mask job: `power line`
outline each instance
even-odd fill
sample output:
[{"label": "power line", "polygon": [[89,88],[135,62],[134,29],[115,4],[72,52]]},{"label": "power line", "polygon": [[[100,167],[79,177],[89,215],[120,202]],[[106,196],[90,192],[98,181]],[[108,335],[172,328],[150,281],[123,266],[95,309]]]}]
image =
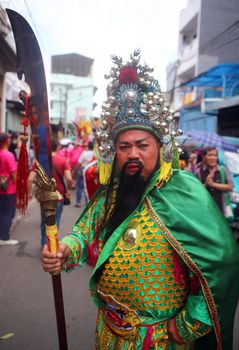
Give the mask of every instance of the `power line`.
[{"label": "power line", "polygon": [[232,39],[229,41],[225,43],[220,46],[218,46],[214,48],[211,49],[211,51],[213,51],[217,49],[219,49],[228,45],[235,41],[239,40],[239,36],[237,36],[237,37]]},{"label": "power line", "polygon": [[[228,28],[221,32],[211,39],[199,47],[198,49],[191,52],[190,56],[186,57],[188,58],[183,59],[183,62],[186,62],[190,60],[194,57],[199,53],[205,53],[205,52],[209,47],[211,52],[212,51],[222,47],[227,46],[230,41],[216,47],[212,48],[213,44],[218,43],[219,45],[219,41],[221,43],[223,42],[221,41],[230,40],[229,38],[222,37],[222,35],[227,34],[233,34],[227,32],[232,30],[232,27],[234,32],[237,28],[235,27],[239,26],[239,21],[235,21],[233,25],[229,26]],[[239,38],[237,37],[232,40]],[[237,31],[236,34],[238,33]]]},{"label": "power line", "polygon": [[36,34],[38,39],[40,42],[42,47],[46,53],[47,53],[47,52],[44,42],[41,37],[40,33],[37,26],[32,14],[32,13],[28,4],[26,0],[24,0],[24,3],[27,9],[28,13],[29,16],[32,24],[34,28],[35,34]]},{"label": "power line", "polygon": [[[47,51],[44,43],[42,39],[36,23],[33,16],[29,6],[26,0],[23,0],[23,4],[22,2],[13,0],[5,1],[0,0],[0,4],[6,3],[6,7],[5,5],[4,8],[8,7],[22,14],[26,13],[26,10],[24,9],[27,9],[27,14],[26,16],[22,15],[27,19],[27,21],[31,23],[32,30],[33,28],[36,35],[38,40],[41,44],[42,49],[44,49],[44,52],[47,53]],[[29,20],[27,18],[28,16]]]},{"label": "power line", "polygon": [[[224,38],[226,37],[224,36],[229,34],[232,38],[232,35],[235,30],[239,25],[239,21],[237,20],[231,25],[204,44],[200,47],[199,48],[197,52],[194,51],[190,56],[182,61],[182,63],[186,62],[194,57],[199,53],[199,54],[205,52],[207,48],[210,48],[210,52],[220,49],[229,45],[233,43],[234,42],[239,40],[239,36],[234,37],[229,40],[229,38]],[[173,70],[175,70],[175,74],[174,81],[172,88],[166,92],[170,92],[173,94],[174,91],[184,86],[185,82],[176,86],[175,85],[176,80],[175,78],[176,76],[177,66],[174,65],[170,71],[167,75],[167,77],[170,75]],[[219,39],[221,44],[213,47],[214,46],[212,45],[216,43],[219,44]],[[222,41],[225,41],[226,39],[227,41],[222,43]],[[179,61],[180,63],[180,60],[176,61],[178,62]]]},{"label": "power line", "polygon": [[[213,47],[215,48],[211,47],[210,48],[210,52],[212,52],[223,47],[225,47],[232,43],[233,42],[239,39],[239,36],[238,36],[234,38],[231,38],[233,39],[226,41],[228,42],[223,43],[220,45]],[[186,58],[182,60],[182,63],[186,62],[190,60],[194,57],[203,52],[199,51],[199,52],[194,51],[191,55]],[[171,72],[173,69],[169,72],[171,73]]]},{"label": "power line", "polygon": [[204,51],[209,47],[211,47],[211,44],[215,44],[215,43],[218,39],[221,43],[221,40],[224,40],[220,37],[225,36],[225,34],[229,34],[229,32],[237,30],[239,25],[239,20],[238,20],[221,32],[219,33],[215,36],[199,47],[199,51]]}]

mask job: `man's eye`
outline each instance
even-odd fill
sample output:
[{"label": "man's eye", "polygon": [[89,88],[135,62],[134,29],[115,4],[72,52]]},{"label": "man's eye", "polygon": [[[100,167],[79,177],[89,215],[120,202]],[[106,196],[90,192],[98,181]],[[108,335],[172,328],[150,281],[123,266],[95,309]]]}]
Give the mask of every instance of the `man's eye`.
[{"label": "man's eye", "polygon": [[139,146],[141,150],[142,149],[145,149],[149,146],[147,144],[143,144]]},{"label": "man's eye", "polygon": [[130,147],[127,146],[120,146],[120,150],[125,151]]}]

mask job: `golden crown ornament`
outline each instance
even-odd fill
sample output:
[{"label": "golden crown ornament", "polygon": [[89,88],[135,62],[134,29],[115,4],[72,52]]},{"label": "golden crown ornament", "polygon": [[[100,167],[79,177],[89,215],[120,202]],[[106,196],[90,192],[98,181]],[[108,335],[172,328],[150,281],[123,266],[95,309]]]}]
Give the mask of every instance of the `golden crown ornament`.
[{"label": "golden crown ornament", "polygon": [[166,102],[165,96],[162,92],[158,83],[151,74],[155,70],[147,65],[140,65],[140,50],[135,50],[130,57],[130,61],[123,63],[122,57],[112,56],[112,60],[114,64],[109,74],[104,77],[110,81],[107,87],[107,100],[102,104],[101,125],[95,131],[95,137],[98,145],[98,149],[100,160],[100,183],[107,183],[110,173],[112,163],[115,153],[115,142],[119,133],[125,130],[134,129],[142,129],[147,131],[154,135],[160,142],[161,147],[160,152],[161,156],[160,173],[161,180],[167,181],[171,172],[173,159],[181,150],[175,142],[175,136],[183,134],[180,129],[176,130],[172,110],[170,110]]}]

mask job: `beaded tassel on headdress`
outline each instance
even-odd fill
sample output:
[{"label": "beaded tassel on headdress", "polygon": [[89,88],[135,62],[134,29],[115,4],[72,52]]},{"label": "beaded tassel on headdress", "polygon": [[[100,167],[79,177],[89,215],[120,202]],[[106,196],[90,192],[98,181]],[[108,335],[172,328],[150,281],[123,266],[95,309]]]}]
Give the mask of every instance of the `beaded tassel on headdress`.
[{"label": "beaded tassel on headdress", "polygon": [[150,74],[154,70],[146,65],[139,64],[140,60],[140,51],[136,49],[131,56],[131,60],[124,64],[122,58],[116,56],[112,56],[112,60],[115,65],[111,70],[109,75],[105,75],[105,78],[110,80],[107,89],[107,101],[103,102],[101,118],[102,122],[100,127],[96,129],[95,136],[97,142],[100,159],[100,182],[106,184],[110,176],[112,162],[115,154],[115,150],[114,146],[118,136],[122,131],[132,129],[142,129],[151,133],[158,139],[161,147],[160,154],[160,172],[159,181],[166,182],[170,177],[172,170],[173,163],[176,164],[180,150],[175,142],[175,136],[183,134],[181,130],[175,130],[173,117],[173,113],[166,104],[165,96],[161,91],[158,82]]},{"label": "beaded tassel on headdress", "polygon": [[28,178],[28,154],[26,144],[28,140],[27,132],[26,131],[29,124],[28,111],[28,96],[26,95],[24,96],[25,102],[25,114],[23,119],[21,123],[22,124],[24,128],[24,132],[22,136],[21,137],[21,143],[22,141],[18,162],[17,172],[16,191],[16,208],[20,210],[24,215],[25,213],[27,208],[28,202],[28,182],[27,184]]}]

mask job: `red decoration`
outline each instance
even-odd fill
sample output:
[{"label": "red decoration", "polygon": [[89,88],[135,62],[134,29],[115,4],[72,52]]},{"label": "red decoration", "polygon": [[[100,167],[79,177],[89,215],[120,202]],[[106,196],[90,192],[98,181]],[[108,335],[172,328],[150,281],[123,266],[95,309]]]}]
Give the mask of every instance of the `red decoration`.
[{"label": "red decoration", "polygon": [[87,166],[87,168],[85,171],[85,176],[86,190],[89,198],[90,200],[100,185],[99,182],[98,166],[96,162],[96,160],[95,158],[93,162],[92,160],[92,165]]},{"label": "red decoration", "polygon": [[28,178],[28,154],[27,150],[26,143],[28,139],[26,132],[26,130],[29,124],[28,111],[28,96],[26,96],[25,107],[25,115],[23,119],[21,124],[23,125],[24,129],[24,134],[21,139],[22,142],[19,156],[17,172],[16,191],[16,207],[24,214],[26,213],[28,202],[28,182],[27,184]]},{"label": "red decoration", "polygon": [[121,84],[132,83],[136,83],[138,80],[138,76],[136,68],[132,66],[125,66],[127,67],[123,67],[120,71],[119,77],[119,81]]},{"label": "red decoration", "polygon": [[200,281],[198,277],[194,275],[192,275],[190,281],[191,279],[190,283],[191,293],[195,295],[197,295],[200,287]]},{"label": "red decoration", "polygon": [[144,339],[143,346],[142,350],[149,350],[153,344],[152,338],[153,336],[153,325],[149,325],[148,324],[147,329],[146,335]]},{"label": "red decoration", "polygon": [[177,256],[177,254],[174,250],[174,273],[175,281],[176,281],[178,285],[182,285],[181,267],[181,264]]}]

